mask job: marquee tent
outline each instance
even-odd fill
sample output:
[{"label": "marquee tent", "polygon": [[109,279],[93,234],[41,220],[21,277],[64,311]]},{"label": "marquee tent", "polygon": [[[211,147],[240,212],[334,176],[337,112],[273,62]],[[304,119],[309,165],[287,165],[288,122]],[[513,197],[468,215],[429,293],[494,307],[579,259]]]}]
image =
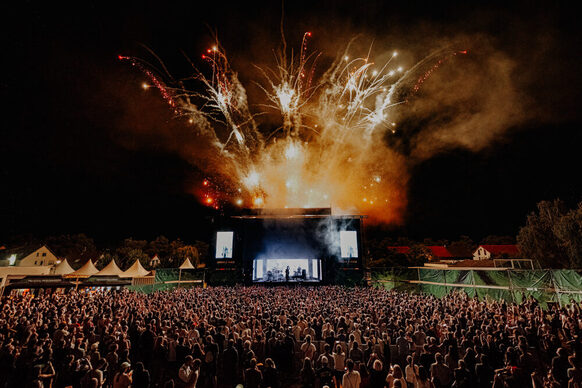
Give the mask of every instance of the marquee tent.
[{"label": "marquee tent", "polygon": [[63,276],[66,276],[64,277],[79,278],[86,278],[91,276],[94,275],[99,272],[99,271],[95,266],[92,261],[93,260],[88,260],[82,267],[75,271],[69,274]]},{"label": "marquee tent", "polygon": [[134,278],[147,276],[150,272],[143,267],[139,260],[136,260],[129,268],[120,275],[120,277],[125,278]]},{"label": "marquee tent", "polygon": [[58,264],[54,267],[53,267],[51,271],[51,275],[67,275],[72,273],[76,271],[70,266],[70,265],[66,259],[64,259]]},{"label": "marquee tent", "polygon": [[95,276],[113,276],[115,275],[120,276],[124,273],[123,272],[117,265],[114,259],[112,259],[103,269],[94,275]]}]

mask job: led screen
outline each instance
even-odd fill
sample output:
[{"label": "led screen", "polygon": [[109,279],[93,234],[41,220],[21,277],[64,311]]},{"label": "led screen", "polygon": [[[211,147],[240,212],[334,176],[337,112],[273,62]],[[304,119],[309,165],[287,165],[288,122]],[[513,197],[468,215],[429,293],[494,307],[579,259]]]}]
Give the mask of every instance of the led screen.
[{"label": "led screen", "polygon": [[233,256],[233,234],[232,230],[227,232],[217,232],[216,246],[216,250],[215,259],[231,259]]},{"label": "led screen", "polygon": [[317,282],[321,281],[321,273],[320,269],[321,261],[318,259],[308,259],[298,258],[292,259],[270,258],[258,258],[253,261],[253,282]]},{"label": "led screen", "polygon": [[341,258],[357,258],[358,256],[357,235],[356,231],[340,231],[340,242]]}]

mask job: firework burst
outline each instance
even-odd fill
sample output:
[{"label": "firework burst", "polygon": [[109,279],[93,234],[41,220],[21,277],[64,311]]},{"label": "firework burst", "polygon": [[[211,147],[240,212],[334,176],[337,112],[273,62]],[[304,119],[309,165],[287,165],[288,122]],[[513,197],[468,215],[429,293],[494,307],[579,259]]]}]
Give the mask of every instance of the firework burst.
[{"label": "firework burst", "polygon": [[[201,202],[218,209],[227,201],[236,206],[259,207],[333,207],[335,211],[368,212],[385,221],[397,220],[404,205],[406,180],[400,173],[406,163],[402,156],[384,145],[384,135],[397,133],[398,126],[392,118],[392,110],[415,95],[430,76],[450,56],[458,52],[436,52],[407,71],[398,64],[396,51],[383,63],[375,63],[370,56],[350,59],[349,46],[320,77],[315,77],[316,69],[321,53],[309,52],[307,45],[312,33],[308,32],[303,35],[299,56],[288,56],[284,51],[277,59],[275,68],[256,68],[261,80],[256,82],[265,95],[265,103],[256,105],[259,111],[252,113],[246,90],[231,67],[223,48],[217,43],[200,56],[206,68],[199,71],[192,60],[194,75],[190,78],[200,84],[194,90],[186,88],[183,81],[174,81],[160,60],[161,70],[135,57],[119,56],[120,60],[129,62],[145,74],[177,116],[186,118],[214,151],[214,176],[204,182],[204,190],[212,186],[212,191],[202,190]],[[257,115],[273,113],[280,114],[280,126],[267,134],[257,126]],[[433,64],[427,71],[426,63]],[[201,167],[208,164],[200,160]]]}]

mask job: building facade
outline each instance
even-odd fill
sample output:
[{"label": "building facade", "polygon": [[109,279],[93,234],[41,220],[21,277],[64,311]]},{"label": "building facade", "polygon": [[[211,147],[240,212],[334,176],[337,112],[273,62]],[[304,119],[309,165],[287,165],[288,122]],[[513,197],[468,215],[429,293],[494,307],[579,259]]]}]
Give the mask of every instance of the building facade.
[{"label": "building facade", "polygon": [[29,267],[34,266],[52,266],[58,264],[59,260],[54,253],[46,246],[44,245],[39,248],[23,256],[18,263],[18,266],[25,266]]}]

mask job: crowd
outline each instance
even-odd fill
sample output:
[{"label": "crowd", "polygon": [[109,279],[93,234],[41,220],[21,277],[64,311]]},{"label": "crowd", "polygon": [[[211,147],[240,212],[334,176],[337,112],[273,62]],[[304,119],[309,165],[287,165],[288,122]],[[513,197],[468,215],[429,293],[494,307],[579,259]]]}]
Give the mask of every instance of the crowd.
[{"label": "crowd", "polygon": [[180,289],[147,295],[126,291],[2,297],[0,315],[0,387],[145,387],[234,387],[240,384],[246,388],[275,387],[413,388],[550,387],[578,388],[582,386],[582,349],[580,345],[582,318],[580,306],[574,303],[566,307],[552,306],[543,310],[533,298],[517,306],[499,301],[478,301],[458,292],[441,298],[369,288],[346,288],[337,286],[264,288],[259,286]]}]

